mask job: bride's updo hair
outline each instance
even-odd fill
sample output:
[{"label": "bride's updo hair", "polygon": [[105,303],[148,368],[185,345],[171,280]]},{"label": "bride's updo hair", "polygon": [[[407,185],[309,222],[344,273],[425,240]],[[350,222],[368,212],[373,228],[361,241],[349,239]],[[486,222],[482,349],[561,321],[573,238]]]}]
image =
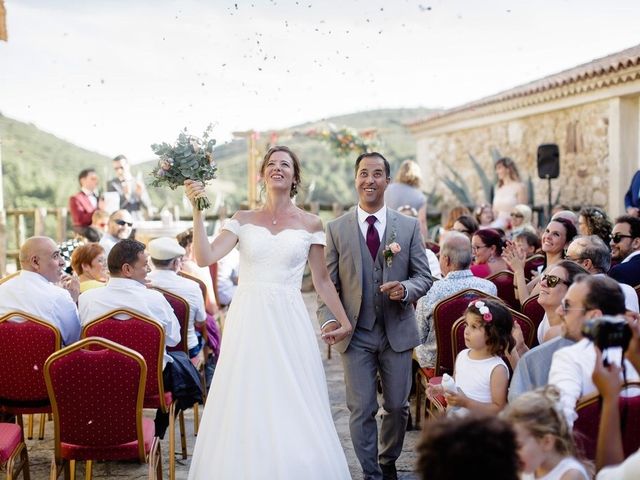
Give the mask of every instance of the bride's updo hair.
[{"label": "bride's updo hair", "polygon": [[268,150],[264,157],[260,167],[260,174],[264,179],[264,173],[267,164],[272,154],[276,152],[284,152],[289,155],[293,162],[294,174],[293,181],[290,192],[290,197],[293,198],[298,192],[298,188],[301,183],[301,169],[300,162],[296,154],[289,148],[285,146],[275,145]]}]

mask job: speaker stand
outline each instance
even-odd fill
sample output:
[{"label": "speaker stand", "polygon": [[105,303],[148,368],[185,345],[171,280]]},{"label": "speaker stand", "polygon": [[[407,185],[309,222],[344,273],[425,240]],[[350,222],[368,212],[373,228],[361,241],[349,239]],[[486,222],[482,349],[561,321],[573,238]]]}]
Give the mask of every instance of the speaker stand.
[{"label": "speaker stand", "polygon": [[552,206],[552,191],[551,178],[547,173],[546,178],[548,182],[548,195],[547,216],[547,223],[551,220],[552,214],[551,216]]}]

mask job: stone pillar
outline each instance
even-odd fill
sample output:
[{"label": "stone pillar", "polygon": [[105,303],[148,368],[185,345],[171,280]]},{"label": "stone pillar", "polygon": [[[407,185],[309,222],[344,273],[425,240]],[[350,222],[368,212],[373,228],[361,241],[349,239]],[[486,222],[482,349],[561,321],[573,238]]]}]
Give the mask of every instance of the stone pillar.
[{"label": "stone pillar", "polygon": [[617,97],[609,101],[609,195],[607,209],[612,219],[624,213],[624,196],[629,187],[632,176],[640,167],[639,149],[640,145],[640,97]]}]

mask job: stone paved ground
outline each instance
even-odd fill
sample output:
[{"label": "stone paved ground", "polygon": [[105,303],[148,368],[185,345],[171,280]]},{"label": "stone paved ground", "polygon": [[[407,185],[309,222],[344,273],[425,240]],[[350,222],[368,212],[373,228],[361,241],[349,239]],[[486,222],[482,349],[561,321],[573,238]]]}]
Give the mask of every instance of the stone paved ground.
[{"label": "stone paved ground", "polygon": [[[334,354],[329,361],[326,357],[326,346],[320,341],[320,346],[327,377],[332,411],[337,430],[348,460],[351,473],[354,480],[362,480],[362,474],[351,443],[348,425],[348,411],[346,407],[342,369],[339,354]],[[49,469],[53,451],[53,422],[47,422],[44,440],[27,440],[31,470],[31,479],[36,480],[45,480],[49,478]],[[148,478],[146,466],[134,463],[115,462],[94,465],[94,479],[126,479],[135,480]],[[415,461],[414,449],[420,432],[410,431],[406,434],[403,452],[397,464],[400,480],[417,480],[417,476],[412,472]],[[190,410],[185,413],[188,453],[192,455],[195,439],[193,432],[193,412]],[[176,480],[186,480],[191,456],[183,461],[179,455],[176,461]],[[315,319],[315,294],[305,292],[304,297],[314,325],[317,329]],[[168,478],[168,435],[162,442],[163,467],[164,479]],[[78,479],[84,470],[83,463],[78,465]],[[211,479],[216,478],[213,473]],[[152,411],[149,416],[154,416]]]}]

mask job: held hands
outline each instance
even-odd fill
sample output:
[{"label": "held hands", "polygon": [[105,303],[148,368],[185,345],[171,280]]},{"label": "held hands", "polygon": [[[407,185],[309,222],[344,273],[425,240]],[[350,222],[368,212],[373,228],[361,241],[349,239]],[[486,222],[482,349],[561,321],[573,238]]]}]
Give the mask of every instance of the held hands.
[{"label": "held hands", "polygon": [[321,336],[324,341],[329,345],[332,345],[341,341],[350,335],[352,331],[352,326],[349,324],[346,326],[341,325],[336,321],[329,323],[322,329]]},{"label": "held hands", "polygon": [[403,301],[405,294],[406,290],[402,283],[398,281],[392,281],[384,283],[380,287],[380,292],[388,294],[390,300],[397,301]]}]

